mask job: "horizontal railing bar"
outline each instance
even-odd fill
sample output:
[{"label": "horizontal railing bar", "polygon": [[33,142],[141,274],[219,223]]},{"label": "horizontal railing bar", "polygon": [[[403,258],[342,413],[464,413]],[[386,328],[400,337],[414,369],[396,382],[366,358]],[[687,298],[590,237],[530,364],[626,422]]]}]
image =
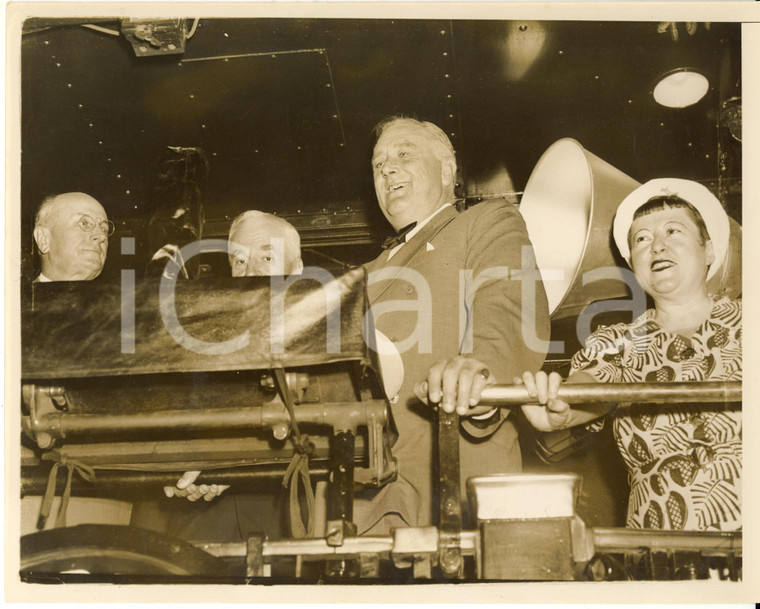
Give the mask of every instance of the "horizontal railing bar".
[{"label": "horizontal railing bar", "polygon": [[598,552],[622,552],[646,548],[652,551],[698,551],[705,555],[715,556],[733,554],[741,555],[742,549],[742,532],[696,532],[682,531],[642,530],[622,528],[593,528],[591,531],[594,549]]},{"label": "horizontal railing bar", "polygon": [[[362,554],[391,554],[399,549],[394,547],[394,536],[372,536],[344,537],[342,545],[336,546],[330,546],[324,538],[300,539],[292,539],[265,541],[263,545],[263,557],[268,558],[279,556],[301,556],[312,560],[330,558],[337,556],[346,557],[357,557]],[[245,542],[235,543],[194,543],[197,547],[217,557],[246,557],[247,547]],[[471,556],[475,554],[477,545],[479,541],[479,533],[475,531],[462,531],[460,541],[460,546],[464,554]]]},{"label": "horizontal railing bar", "polygon": [[[567,383],[560,385],[557,396],[568,403],[606,403],[629,402],[641,403],[700,402],[741,402],[742,396],[741,382],[689,382],[667,383],[599,383],[579,384]],[[494,385],[484,389],[481,395],[480,403],[484,405],[508,407],[537,402],[528,393],[524,385]]]},{"label": "horizontal railing bar", "polygon": [[[30,422],[32,431],[49,433],[54,437],[66,437],[70,435],[102,433],[178,430],[259,429],[289,424],[289,415],[281,404],[242,408],[221,408],[201,410],[172,410],[147,412],[103,414],[50,413],[40,416],[38,421]],[[367,424],[373,418],[380,424],[385,422],[385,402],[381,400],[371,400],[364,402],[340,402],[296,405],[294,412],[298,424],[328,425],[337,428],[353,428]]]}]

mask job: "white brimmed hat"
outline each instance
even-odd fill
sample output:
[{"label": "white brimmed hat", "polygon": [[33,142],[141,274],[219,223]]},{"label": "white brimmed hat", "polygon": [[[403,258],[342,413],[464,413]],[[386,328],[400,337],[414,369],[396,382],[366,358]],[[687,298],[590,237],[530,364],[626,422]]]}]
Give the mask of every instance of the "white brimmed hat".
[{"label": "white brimmed hat", "polygon": [[711,278],[721,266],[725,257],[728,247],[730,229],[728,216],[717,198],[704,186],[694,181],[675,178],[657,178],[649,181],[638,187],[625,198],[617,209],[613,224],[613,236],[618,249],[629,265],[631,264],[628,234],[636,210],[651,199],[657,197],[676,196],[692,205],[698,210],[704,221],[713,246],[714,260],[708,271],[707,279]]}]

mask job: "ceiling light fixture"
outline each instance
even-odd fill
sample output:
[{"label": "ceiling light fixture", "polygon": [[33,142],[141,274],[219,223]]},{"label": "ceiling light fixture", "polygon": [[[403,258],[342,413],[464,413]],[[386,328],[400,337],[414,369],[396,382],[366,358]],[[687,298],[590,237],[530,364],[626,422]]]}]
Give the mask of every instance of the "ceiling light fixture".
[{"label": "ceiling light fixture", "polygon": [[709,82],[705,76],[693,68],[679,68],[663,75],[659,80],[653,90],[653,96],[656,102],[666,107],[673,108],[684,108],[695,104],[705,96],[709,88]]}]

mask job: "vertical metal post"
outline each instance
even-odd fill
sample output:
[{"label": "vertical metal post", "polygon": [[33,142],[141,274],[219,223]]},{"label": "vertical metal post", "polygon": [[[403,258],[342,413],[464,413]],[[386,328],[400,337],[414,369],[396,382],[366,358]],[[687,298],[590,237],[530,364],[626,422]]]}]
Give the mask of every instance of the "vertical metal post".
[{"label": "vertical metal post", "polygon": [[352,524],[353,518],[353,496],[355,435],[350,431],[337,431],[333,437],[331,453],[332,468],[331,481],[328,492],[328,520],[341,520]]},{"label": "vertical metal post", "polygon": [[265,540],[265,535],[253,535],[247,539],[246,546],[247,546],[246,557],[246,577],[251,578],[264,577],[264,562],[263,551]]},{"label": "vertical metal post", "polygon": [[461,573],[463,565],[460,540],[462,514],[460,500],[459,420],[456,413],[447,414],[439,407],[438,412],[438,471],[439,493],[439,562],[442,573],[448,578],[455,578]]},{"label": "vertical metal post", "polygon": [[[353,496],[355,439],[353,431],[335,431],[331,448],[331,470],[328,497],[327,513],[328,517],[326,536],[327,545],[338,546],[343,544],[344,537],[356,535],[356,526],[353,522]],[[353,559],[338,559],[329,561],[326,566],[326,576],[341,579],[358,578],[361,570],[359,561]]]}]

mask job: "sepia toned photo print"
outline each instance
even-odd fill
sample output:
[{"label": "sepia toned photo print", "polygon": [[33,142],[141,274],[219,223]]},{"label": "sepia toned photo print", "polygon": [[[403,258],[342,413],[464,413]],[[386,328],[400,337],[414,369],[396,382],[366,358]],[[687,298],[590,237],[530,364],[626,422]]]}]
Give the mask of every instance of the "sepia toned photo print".
[{"label": "sepia toned photo print", "polygon": [[742,306],[745,288],[752,293],[752,208],[757,195],[750,106],[757,103],[755,3],[594,3],[560,4],[469,4],[12,4],[7,7],[6,149],[6,583],[8,600],[272,600],[394,602],[646,600],[733,602],[757,599],[753,572],[752,460],[743,440],[743,345]]}]

